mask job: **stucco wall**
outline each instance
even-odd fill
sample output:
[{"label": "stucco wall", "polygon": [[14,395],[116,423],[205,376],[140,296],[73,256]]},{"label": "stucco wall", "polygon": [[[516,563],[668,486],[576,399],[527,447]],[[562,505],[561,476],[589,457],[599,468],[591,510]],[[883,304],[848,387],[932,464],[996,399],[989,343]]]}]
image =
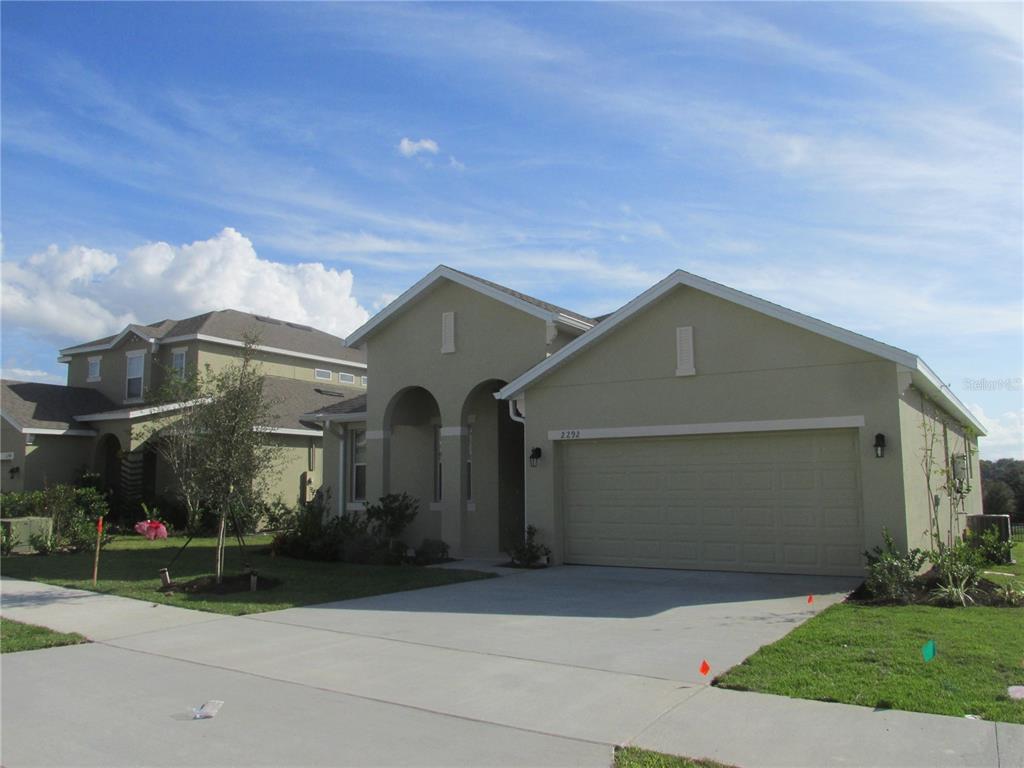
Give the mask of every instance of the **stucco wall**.
[{"label": "stucco wall", "polygon": [[[362,394],[366,389],[360,385],[360,377],[366,374],[366,370],[355,366],[348,366],[265,352],[256,352],[253,358],[259,362],[262,374],[315,382],[336,390],[340,386],[355,394]],[[198,366],[202,368],[208,365],[214,370],[219,370],[229,365],[237,364],[242,350],[208,342],[193,342],[198,348]],[[342,384],[337,377],[339,372],[350,373],[356,377],[356,384]],[[330,380],[316,378],[313,371],[317,368],[331,371],[332,376]]]},{"label": "stucco wall", "polygon": [[[944,544],[961,535],[966,525],[964,515],[982,513],[980,468],[977,438],[945,412],[939,409],[912,386],[907,386],[899,399],[901,450],[897,455],[902,462],[904,475],[904,501],[906,508],[906,542],[911,547],[930,548],[936,531]],[[950,456],[966,452],[970,455],[971,475],[970,490],[964,499],[963,507],[951,514],[949,497],[943,489]],[[935,493],[940,495],[941,503],[936,517],[932,517],[930,499]]]},{"label": "stucco wall", "polygon": [[[0,451],[13,453],[12,459],[0,462],[0,491],[18,491],[23,490],[25,486],[24,482],[26,473],[25,462],[25,443],[24,436],[4,419],[0,419]],[[18,471],[11,477],[11,471],[15,467]]]},{"label": "stucco wall", "polygon": [[86,436],[34,435],[34,444],[25,446],[24,487],[28,489],[39,489],[49,485],[74,482],[84,470],[91,468],[93,452],[94,438]]},{"label": "stucco wall", "polygon": [[[99,390],[117,405],[125,403],[126,373],[126,353],[130,351],[146,351],[143,383],[144,395],[154,389],[154,376],[158,371],[153,364],[153,355],[148,353],[149,345],[130,333],[118,346],[106,351],[74,354],[68,364],[67,383],[71,386],[86,387]],[[101,357],[100,381],[96,382],[88,382],[88,358],[97,356]]]},{"label": "stucco wall", "polygon": [[[859,439],[864,518],[864,546],[875,543],[884,524],[904,537],[902,467],[899,450],[900,424],[895,364],[687,287],[680,287],[631,319],[526,392],[526,449],[541,447],[545,457],[537,468],[526,468],[526,521],[537,525],[559,559],[563,550],[557,479],[560,450],[547,437],[548,430],[559,429],[861,416],[866,420]],[[675,328],[693,326],[696,376],[676,376]],[[885,459],[875,459],[871,441],[876,432],[886,433],[895,445]]]},{"label": "stucco wall", "polygon": [[[442,427],[463,428],[469,411],[464,409],[468,395],[481,383],[495,379],[506,383],[545,358],[549,350],[546,321],[449,281],[442,281],[366,340],[371,387],[368,392],[368,497],[375,500],[387,490],[416,492],[426,513],[409,536],[410,540],[423,535],[441,536],[457,555],[462,551],[461,534],[466,513],[464,467],[465,435],[451,434],[442,438],[444,461],[444,498],[437,514],[429,512],[431,486],[424,483],[422,463],[431,461],[432,451],[416,455],[407,452],[394,434],[386,438],[388,406],[402,390],[414,386],[425,388],[437,401]],[[455,312],[455,353],[441,354],[441,315],[450,311]],[[482,465],[487,459],[487,445],[480,439],[475,442],[475,461]]]}]

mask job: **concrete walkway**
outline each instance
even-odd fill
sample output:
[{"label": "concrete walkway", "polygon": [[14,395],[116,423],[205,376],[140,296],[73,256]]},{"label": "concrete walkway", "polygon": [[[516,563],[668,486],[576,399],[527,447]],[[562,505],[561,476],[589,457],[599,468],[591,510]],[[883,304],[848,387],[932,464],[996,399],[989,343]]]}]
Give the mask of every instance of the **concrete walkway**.
[{"label": "concrete walkway", "polygon": [[[691,670],[693,634],[704,624],[709,644],[721,637],[721,670],[807,618],[805,582],[757,577],[755,586],[719,575],[614,569],[560,568],[497,579],[244,617],[228,617],[19,581],[1,581],[4,616],[87,635],[95,644],[3,656],[3,764],[9,768],[25,765],[610,765],[612,745],[625,743],[743,766],[1024,766],[1024,726],[821,703],[713,689]],[[216,720],[189,720],[189,708],[213,697],[227,702]],[[842,595],[817,593],[818,607]],[[769,639],[751,633],[758,620]],[[52,738],[54,717],[62,738]]]}]

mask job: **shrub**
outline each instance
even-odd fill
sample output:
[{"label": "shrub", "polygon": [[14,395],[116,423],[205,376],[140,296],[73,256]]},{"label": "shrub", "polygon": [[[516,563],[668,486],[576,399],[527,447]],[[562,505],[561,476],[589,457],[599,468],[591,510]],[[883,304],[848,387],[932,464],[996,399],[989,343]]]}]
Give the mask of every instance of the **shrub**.
[{"label": "shrub", "polygon": [[980,552],[974,547],[962,541],[958,541],[952,545],[942,547],[936,552],[932,553],[931,558],[939,585],[932,591],[932,598],[937,602],[952,605],[958,604],[964,606],[974,602],[972,595],[977,586],[984,563]]},{"label": "shrub", "polygon": [[370,530],[382,544],[387,544],[389,548],[393,547],[393,543],[400,538],[405,529],[415,518],[418,512],[418,500],[404,492],[400,494],[388,494],[380,498],[377,504],[367,505],[365,509],[365,515]]},{"label": "shrub", "polygon": [[1024,606],[1024,585],[1011,582],[998,587],[994,594],[996,599],[1001,603],[1010,607],[1017,607]]},{"label": "shrub", "polygon": [[35,532],[30,535],[29,542],[30,546],[39,554],[44,555],[50,554],[55,548],[55,538],[52,533],[39,532]]},{"label": "shrub", "polygon": [[0,526],[0,555],[5,556],[10,555],[14,548],[20,545],[20,541],[18,537],[14,532],[12,527],[9,525]]},{"label": "shrub", "polygon": [[536,538],[538,531],[534,525],[527,525],[523,542],[515,546],[508,551],[514,565],[529,568],[547,564],[547,560],[551,554],[551,550],[546,546],[537,542]]},{"label": "shrub", "polygon": [[[368,534],[366,521],[359,514],[348,514],[327,518],[325,507],[329,497],[320,496],[292,511],[281,505],[279,510],[281,530],[274,538],[272,548],[274,552],[297,558],[327,561],[343,560],[354,562],[367,562],[370,555],[364,553],[363,538],[370,543],[365,548],[368,552],[377,547],[376,539]],[[351,558],[365,556],[366,560],[356,560]]]},{"label": "shrub", "polygon": [[8,517],[21,517],[32,516],[49,517],[52,521],[52,532],[50,537],[37,536],[35,542],[29,542],[37,551],[45,553],[57,550],[78,550],[91,546],[95,539],[95,523],[98,518],[108,514],[107,500],[101,492],[91,487],[76,487],[64,484],[49,487],[41,491],[11,492],[3,494],[3,516]]},{"label": "shrub", "polygon": [[415,562],[419,565],[427,565],[449,561],[449,545],[442,540],[425,538],[415,552]]},{"label": "shrub", "polygon": [[890,601],[901,602],[907,601],[912,595],[916,576],[927,559],[927,555],[923,550],[915,548],[905,553],[899,550],[887,529],[883,529],[883,538],[884,546],[878,546],[864,553],[868,563],[866,585],[869,592],[877,598]]},{"label": "shrub", "polygon": [[980,556],[986,563],[999,565],[1011,562],[1011,555],[1013,544],[1012,540],[1003,541],[1000,536],[999,528],[991,527],[979,534],[971,535],[968,541],[977,551]]}]

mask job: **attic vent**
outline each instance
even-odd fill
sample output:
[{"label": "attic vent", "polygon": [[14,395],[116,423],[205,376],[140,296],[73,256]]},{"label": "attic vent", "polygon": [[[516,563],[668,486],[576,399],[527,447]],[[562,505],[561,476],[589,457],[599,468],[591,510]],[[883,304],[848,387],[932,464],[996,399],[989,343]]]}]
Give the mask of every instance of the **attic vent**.
[{"label": "attic vent", "polygon": [[285,324],[290,327],[296,329],[306,331],[312,331],[314,330],[311,326],[290,322],[286,322]]},{"label": "attic vent", "polygon": [[254,317],[259,321],[270,324],[277,325],[282,325],[282,322],[273,318],[267,317],[268,316],[255,315]]},{"label": "attic vent", "polygon": [[444,312],[442,315],[442,339],[441,354],[455,353],[455,312]]},{"label": "attic vent", "polygon": [[676,327],[676,350],[677,356],[676,375],[679,376],[695,375],[693,337],[693,327]]},{"label": "attic vent", "polygon": [[346,398],[346,393],[339,391],[332,390],[316,387],[314,391],[322,395],[335,397],[342,398]]}]

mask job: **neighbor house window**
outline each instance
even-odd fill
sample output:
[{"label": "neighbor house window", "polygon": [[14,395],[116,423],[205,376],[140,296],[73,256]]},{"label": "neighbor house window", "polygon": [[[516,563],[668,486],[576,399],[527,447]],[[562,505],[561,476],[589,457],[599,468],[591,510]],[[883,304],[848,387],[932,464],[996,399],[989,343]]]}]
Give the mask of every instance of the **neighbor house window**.
[{"label": "neighbor house window", "polygon": [[441,429],[441,425],[434,425],[434,501],[439,503],[442,499],[443,483],[443,467],[442,456]]},{"label": "neighbor house window", "polygon": [[472,465],[473,453],[473,424],[467,425],[466,438],[466,495],[467,501],[473,501]]},{"label": "neighbor house window", "polygon": [[364,388],[368,386],[368,377],[366,376],[362,376],[361,379],[361,384]]},{"label": "neighbor house window", "polygon": [[351,468],[350,481],[350,501],[366,501],[366,456],[367,450],[366,431],[362,429],[350,429],[349,433],[350,463]]},{"label": "neighbor house window", "polygon": [[92,382],[97,382],[101,380],[101,356],[88,357],[88,364],[87,381]]},{"label": "neighbor house window", "polygon": [[143,387],[145,352],[140,351],[138,352],[128,352],[126,358],[126,381],[125,400],[137,400],[142,398],[143,394]]},{"label": "neighbor house window", "polygon": [[355,384],[355,376],[350,373],[341,372],[338,374],[339,378],[339,382],[346,383]]},{"label": "neighbor house window", "polygon": [[172,350],[171,359],[171,368],[175,376],[180,379],[184,379],[186,367],[186,348],[178,348]]},{"label": "neighbor house window", "polygon": [[329,381],[332,379],[332,375],[331,371],[324,369],[318,369],[317,367],[314,371],[315,378],[319,380],[324,380]]}]

